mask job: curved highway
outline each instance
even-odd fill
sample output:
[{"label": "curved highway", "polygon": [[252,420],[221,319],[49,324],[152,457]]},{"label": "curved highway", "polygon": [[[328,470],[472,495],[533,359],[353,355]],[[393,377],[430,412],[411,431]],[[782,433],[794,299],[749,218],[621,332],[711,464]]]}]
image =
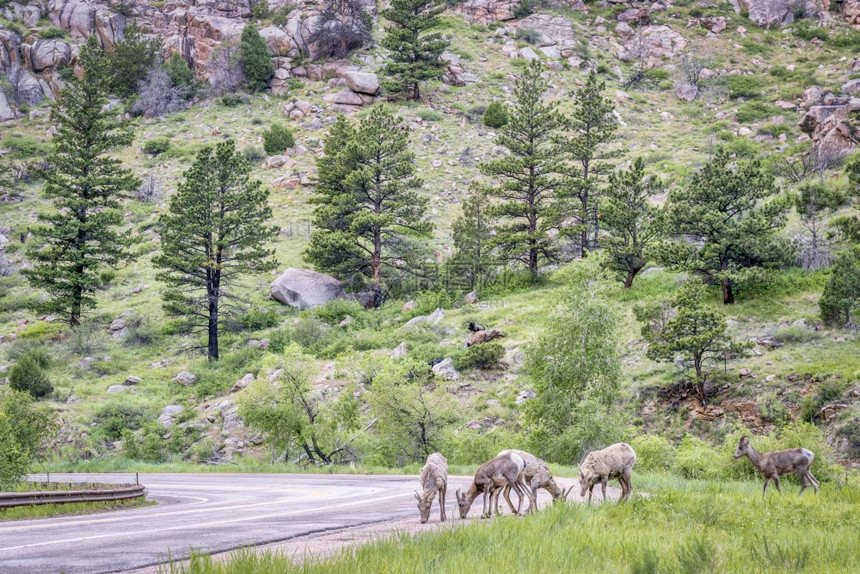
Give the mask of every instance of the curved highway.
[{"label": "curved highway", "polygon": [[[419,522],[412,489],[418,488],[417,476],[362,475],[226,474],[217,473],[195,474],[140,474],[140,483],[146,486],[148,500],[155,501],[156,505],[87,515],[0,522],[0,573],[93,574],[134,570],[187,557],[192,550],[211,554],[248,546],[256,546],[376,523]],[[134,476],[127,474],[51,474],[51,481],[67,482],[134,483]],[[469,487],[472,477],[452,476],[449,480],[447,502],[448,519],[455,522],[458,516],[454,491]],[[438,525],[438,507],[435,502],[428,529]],[[481,497],[472,506],[469,517],[477,517],[481,511]],[[550,499],[542,489],[538,494],[543,506]],[[561,486],[572,484],[571,479],[558,479]]]}]

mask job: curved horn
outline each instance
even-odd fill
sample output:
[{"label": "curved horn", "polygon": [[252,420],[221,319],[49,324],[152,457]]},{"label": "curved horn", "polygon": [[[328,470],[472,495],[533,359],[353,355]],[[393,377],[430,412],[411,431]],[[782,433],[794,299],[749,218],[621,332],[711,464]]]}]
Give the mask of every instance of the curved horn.
[{"label": "curved horn", "polygon": [[460,494],[460,490],[458,489],[455,491],[456,499],[459,501],[461,497]]},{"label": "curved horn", "polygon": [[422,500],[422,497],[416,492],[418,491],[413,490],[414,494],[416,499],[420,501]]}]

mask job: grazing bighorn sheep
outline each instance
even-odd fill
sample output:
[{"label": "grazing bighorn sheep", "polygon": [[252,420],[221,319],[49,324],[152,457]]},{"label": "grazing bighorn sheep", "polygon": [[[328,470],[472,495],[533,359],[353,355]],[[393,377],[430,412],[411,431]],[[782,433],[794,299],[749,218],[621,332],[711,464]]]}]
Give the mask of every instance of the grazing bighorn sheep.
[{"label": "grazing bighorn sheep", "polygon": [[[581,488],[580,496],[584,497],[588,492],[588,502],[591,502],[593,489],[596,484],[600,483],[602,487],[603,499],[606,500],[606,487],[608,480],[617,478],[622,488],[621,500],[626,500],[632,491],[631,472],[636,460],[636,454],[630,445],[623,443],[617,443],[605,448],[588,454],[580,467],[581,476],[579,481]],[[572,486],[564,494],[566,498],[574,487]]]},{"label": "grazing bighorn sheep", "polygon": [[[519,496],[519,504],[515,512],[519,515],[525,493],[525,486],[522,476],[526,464],[519,455],[509,453],[496,457],[480,466],[477,470],[469,490],[463,493],[457,490],[456,495],[461,517],[465,519],[473,502],[478,495],[483,493],[483,507],[481,517],[486,518],[490,517],[492,509],[496,508],[496,514],[499,514],[497,500],[504,486],[509,485]],[[488,494],[490,499],[488,508]]]},{"label": "grazing bighorn sheep", "polygon": [[[529,506],[527,513],[531,513],[536,506],[537,489],[543,488],[549,492],[555,501],[560,500],[564,498],[564,494],[555,481],[549,468],[543,460],[525,451],[515,449],[511,449],[500,452],[499,456],[508,453],[513,453],[519,455],[524,461],[526,465],[523,474],[524,480],[526,484],[530,489]],[[503,494],[511,509],[514,510],[509,497],[511,487],[507,485],[503,489]]]},{"label": "grazing bighorn sheep", "polygon": [[415,492],[415,496],[418,502],[418,507],[420,514],[420,521],[423,524],[428,522],[433,500],[438,491],[439,496],[440,516],[440,522],[446,521],[446,512],[445,507],[448,473],[447,460],[439,452],[430,454],[421,470],[420,479],[423,491],[421,495]]},{"label": "grazing bighorn sheep", "polygon": [[743,436],[740,440],[734,456],[735,460],[746,455],[753,465],[765,478],[763,496],[766,495],[769,482],[773,480],[777,490],[781,493],[779,475],[796,474],[800,480],[801,486],[800,493],[804,492],[810,481],[816,494],[818,493],[819,483],[812,474],[810,469],[815,457],[810,450],[803,448],[797,448],[761,453],[752,448],[749,442],[749,437]]}]

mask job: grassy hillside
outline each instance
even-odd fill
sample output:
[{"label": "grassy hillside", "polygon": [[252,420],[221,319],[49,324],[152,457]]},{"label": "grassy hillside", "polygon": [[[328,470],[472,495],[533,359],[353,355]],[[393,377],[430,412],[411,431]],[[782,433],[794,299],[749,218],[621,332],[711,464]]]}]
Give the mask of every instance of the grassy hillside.
[{"label": "grassy hillside", "polygon": [[[254,175],[270,186],[274,221],[281,231],[273,244],[281,268],[307,266],[300,256],[309,239],[312,186],[301,183],[315,176],[315,160],[335,113],[322,97],[331,90],[325,82],[295,81],[289,97],[252,96],[234,106],[219,98],[200,101],[188,109],[157,120],[137,120],[135,142],[115,155],[139,175],[156,177],[164,194],[154,202],[129,201],[124,208],[128,231],[139,239],[135,257],[115,273],[106,273],[98,307],[77,332],[26,309],[43,295],[30,289],[19,273],[0,277],[0,354],[5,367],[36,346],[51,354],[49,376],[56,390],[51,400],[63,424],[45,451],[52,468],[73,468],[91,459],[104,466],[137,464],[119,442],[127,428],[140,440],[135,460],[258,464],[275,454],[261,434],[241,425],[234,409],[244,391],[229,393],[234,384],[249,372],[262,381],[278,368],[283,345],[294,341],[317,360],[314,387],[321,397],[333,397],[361,379],[366,364],[385,361],[395,347],[406,341],[410,357],[425,360],[460,356],[470,320],[503,330],[505,355],[499,366],[489,369],[464,369],[460,381],[435,383],[428,396],[456,403],[456,415],[440,439],[453,463],[472,464],[504,447],[522,444],[520,392],[531,388],[523,367],[523,346],[541,330],[560,281],[548,270],[541,285],[528,285],[514,272],[481,293],[478,304],[463,304],[461,294],[404,292],[372,312],[343,304],[301,314],[266,298],[272,276],[246,277],[239,290],[247,302],[243,322],[224,334],[222,360],[212,365],[196,351],[203,339],[177,331],[163,312],[151,259],[160,249],[155,221],[200,148],[231,137],[252,157],[263,155],[261,133],[276,121],[293,129],[297,143],[290,168],[255,167]],[[776,101],[794,102],[812,84],[836,92],[852,76],[845,70],[860,43],[860,33],[838,22],[820,29],[805,20],[789,29],[758,29],[723,3],[705,8],[691,2],[651,13],[652,25],[668,25],[687,41],[686,53],[698,54],[715,74],[692,103],[679,101],[674,86],[684,81],[677,54],[668,54],[637,83],[628,84],[641,68],[640,60],[619,61],[608,47],[616,17],[626,6],[593,6],[589,14],[552,8],[572,21],[578,42],[577,55],[599,72],[617,109],[624,159],[642,155],[649,169],[677,187],[722,144],[741,157],[762,157],[773,166],[800,136],[798,111],[777,108]],[[672,386],[679,378],[672,365],[647,360],[631,308],[645,299],[672,293],[682,278],[654,268],[638,279],[631,290],[612,294],[619,307],[623,371],[622,399],[617,408],[618,434],[630,440],[640,433],[660,434],[674,446],[689,432],[718,444],[741,425],[769,434],[839,398],[851,405],[827,423],[833,437],[840,434],[839,457],[859,457],[860,436],[849,431],[859,413],[860,348],[856,333],[820,327],[817,302],[828,273],[786,269],[755,290],[740,292],[738,304],[724,309],[736,340],[778,338],[782,346],[755,345],[752,357],[727,363],[715,380],[721,391],[707,410],[685,389]],[[390,104],[407,125],[435,230],[432,247],[442,259],[452,254],[451,225],[480,161],[497,156],[495,133],[479,122],[483,108],[493,100],[509,101],[514,80],[527,61],[506,56],[501,29],[468,24],[461,16],[447,14],[443,30],[465,69],[478,75],[479,83],[460,88],[429,81],[424,102]],[[27,265],[19,238],[49,206],[35,181],[23,188],[20,200],[0,204],[0,224],[10,227],[5,255],[16,268]],[[41,157],[50,148],[48,115],[35,115],[3,125],[0,144],[9,160],[26,161]],[[546,70],[552,87],[547,96],[567,112],[586,72],[556,59]],[[353,447],[365,464],[380,464],[375,428],[355,437]],[[718,35],[688,24],[691,17],[725,15],[729,27]],[[295,99],[315,105],[313,116],[289,121],[282,108]],[[408,319],[434,311],[443,308],[444,320],[407,330],[400,329]],[[155,421],[168,404],[184,407],[169,431]],[[155,156],[144,152],[145,143],[159,138],[170,141],[168,149]],[[200,382],[187,388],[171,380],[182,370],[196,374]],[[109,325],[121,317],[129,334],[115,339]],[[113,394],[107,390],[131,376],[143,381]],[[528,47],[527,35],[509,31],[519,48]],[[845,185],[839,170],[826,174],[831,185]],[[363,402],[359,413],[362,429],[372,418]],[[402,312],[403,302],[416,297],[419,309]],[[269,339],[269,350],[256,349],[253,341]],[[794,218],[784,232],[791,235],[798,226]]]}]

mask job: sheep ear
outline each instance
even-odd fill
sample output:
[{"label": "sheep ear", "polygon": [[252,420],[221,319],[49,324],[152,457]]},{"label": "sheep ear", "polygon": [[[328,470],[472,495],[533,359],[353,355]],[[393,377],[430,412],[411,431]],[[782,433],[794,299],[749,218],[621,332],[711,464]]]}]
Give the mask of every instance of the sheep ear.
[{"label": "sheep ear", "polygon": [[460,490],[458,489],[455,491],[456,499],[459,501],[461,499]]},{"label": "sheep ear", "polygon": [[416,492],[418,491],[413,491],[415,496],[416,500],[420,501],[422,500],[421,496]]}]

